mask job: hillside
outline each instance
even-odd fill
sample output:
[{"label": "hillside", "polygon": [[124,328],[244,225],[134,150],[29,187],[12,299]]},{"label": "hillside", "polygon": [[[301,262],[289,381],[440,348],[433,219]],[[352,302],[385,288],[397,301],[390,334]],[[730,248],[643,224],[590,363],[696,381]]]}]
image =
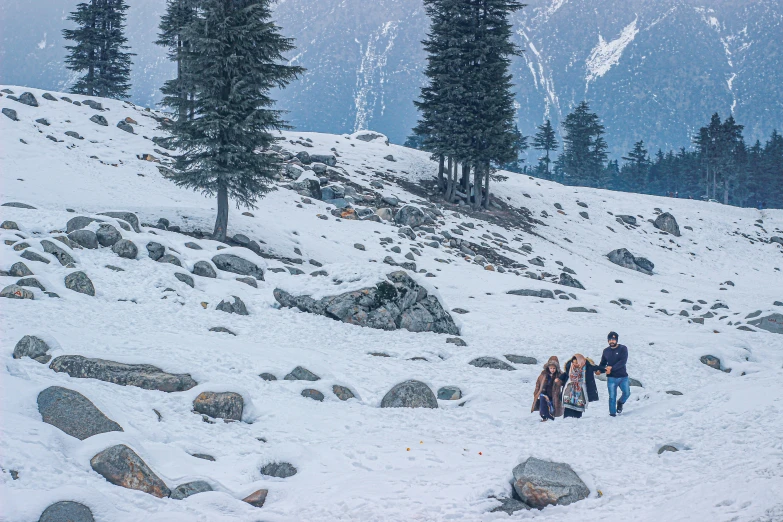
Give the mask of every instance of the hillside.
[{"label": "hillside", "polygon": [[[70,95],[17,86],[0,86],[0,223],[0,289],[24,280],[34,299],[0,299],[0,405],[0,521],[34,521],[55,501],[76,501],[89,507],[96,521],[223,521],[558,520],[568,516],[580,519],[774,521],[783,518],[780,429],[782,416],[783,210],[756,211],[710,203],[569,187],[514,174],[492,187],[497,200],[490,212],[479,214],[429,201],[427,191],[437,167],[425,153],[385,143],[383,136],[285,132],[279,154],[334,156],[335,165],[291,166],[272,192],[251,211],[231,209],[228,245],[209,240],[216,202],[172,185],[165,177],[166,151],[153,143],[164,115],[128,103]],[[576,351],[598,360],[611,329],[629,349],[628,374],[638,381],[622,416],[608,417],[606,384],[598,382],[599,402],[591,403],[584,417],[544,423],[530,409],[535,381],[548,357],[557,354],[562,365]],[[280,306],[278,295],[325,297],[371,287],[401,270],[440,304],[459,334],[370,328]],[[491,512],[512,495],[513,468],[530,457],[569,464],[591,492],[585,500],[535,511]],[[114,485],[94,470],[91,458],[120,443],[132,449],[158,477],[157,492],[201,480],[212,490],[177,501]],[[53,385],[80,393],[123,431],[105,429],[80,441],[52,424],[79,423],[66,417],[42,422],[40,393]],[[75,356],[153,366],[176,376],[177,387],[168,391],[116,383],[127,371],[117,366],[95,378],[78,378],[91,371]],[[459,400],[437,400],[437,408],[380,408],[383,398],[398,382],[420,380],[436,393],[446,386],[459,387]],[[244,401],[236,423],[193,412],[195,400],[204,392],[234,392]],[[65,236],[79,215],[93,219],[82,230],[105,233],[111,226],[137,248],[79,248],[91,234]],[[622,247],[654,264],[652,276],[611,263],[606,254]],[[242,281],[213,260],[225,254],[241,257],[263,273]],[[37,336],[49,347],[38,359],[12,357],[23,336]],[[82,271],[94,285],[94,295],[75,292],[64,281]],[[668,212],[676,218],[681,236],[664,233],[649,222]],[[284,479],[262,473],[269,463],[291,463],[297,473]],[[321,378],[313,382],[283,379],[300,365]],[[220,311],[234,296],[244,303],[248,316]],[[507,371],[468,364],[481,356],[497,358]],[[261,509],[241,501],[262,488],[269,493]],[[393,223],[406,213],[422,217],[413,230]],[[32,107],[8,98],[30,91],[40,106]],[[142,376],[146,387],[162,378],[147,368]],[[33,275],[8,275],[21,261]],[[354,397],[341,401],[333,386],[346,387]],[[705,355],[719,358],[720,371],[701,362]],[[216,277],[197,275],[208,265]],[[585,289],[564,286],[575,278]],[[658,453],[665,444],[679,451]]]}]

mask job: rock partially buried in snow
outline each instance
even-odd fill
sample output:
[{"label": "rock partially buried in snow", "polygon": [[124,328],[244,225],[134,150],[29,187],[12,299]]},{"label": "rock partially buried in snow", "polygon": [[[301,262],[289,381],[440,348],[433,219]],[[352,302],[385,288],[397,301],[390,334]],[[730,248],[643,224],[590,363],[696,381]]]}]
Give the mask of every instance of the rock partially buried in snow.
[{"label": "rock partially buried in snow", "polygon": [[0,205],[1,206],[8,207],[12,207],[26,209],[36,209],[36,207],[32,206],[31,205],[19,202],[7,202]]},{"label": "rock partially buried in snow", "polygon": [[171,493],[170,498],[177,500],[181,500],[196,494],[213,491],[212,487],[206,482],[198,479],[197,481],[189,482],[176,487]]},{"label": "rock partially buried in snow", "polygon": [[96,233],[89,230],[79,229],[68,234],[68,238],[75,243],[87,249],[98,249],[99,243]]},{"label": "rock partially buried in snow", "polygon": [[75,262],[72,256],[64,250],[52,242],[48,240],[41,240],[41,246],[44,250],[46,252],[55,256],[61,265],[65,266],[71,264]]},{"label": "rock partially buried in snow", "polygon": [[429,387],[424,383],[414,380],[409,380],[396,385],[382,398],[380,408],[397,408],[401,407],[414,408],[438,408],[437,398]]},{"label": "rock partially buried in snow", "polygon": [[20,339],[15,346],[13,354],[13,359],[19,359],[23,357],[28,357],[35,360],[40,363],[45,364],[52,358],[47,352],[51,349],[46,342],[35,336],[26,335]]},{"label": "rock partially buried in snow", "polygon": [[170,374],[154,366],[145,364],[128,364],[100,359],[91,359],[77,355],[66,355],[55,358],[50,365],[51,369],[57,372],[64,372],[74,378],[92,378],[124,386],[135,386],[143,389],[170,392],[187,391],[198,384],[187,374]]},{"label": "rock partially buried in snow", "polygon": [[451,316],[443,307],[436,297],[429,295],[426,289],[419,285],[403,270],[388,274],[387,281],[380,282],[374,287],[365,288],[335,296],[328,296],[316,301],[309,296],[294,296],[280,289],[274,289],[274,297],[283,307],[295,307],[303,311],[321,315],[350,324],[385,330],[405,329],[414,332],[432,332],[459,335],[459,330]]},{"label": "rock partially buried in snow", "polygon": [[18,262],[13,264],[10,268],[8,272],[9,275],[15,277],[25,277],[33,275],[33,272],[22,262]]},{"label": "rock partially buried in snow", "polygon": [[719,358],[712,355],[705,355],[700,357],[700,362],[714,369],[723,371],[721,361]]},{"label": "rock partially buried in snow", "polygon": [[80,440],[88,438],[94,435],[115,431],[123,432],[122,427],[104,414],[88,399],[78,392],[58,386],[51,386],[40,393],[37,399],[38,409],[43,421]]},{"label": "rock partially buried in snow", "polygon": [[559,284],[570,287],[584,290],[585,289],[581,282],[576,279],[567,273],[563,271],[560,275]]},{"label": "rock partially buried in snow", "polygon": [[521,289],[517,290],[511,290],[506,293],[510,295],[524,296],[546,298],[550,299],[554,299],[554,294],[551,290],[543,289],[539,290],[525,289]]},{"label": "rock partially buried in snow", "polygon": [[111,217],[116,219],[121,220],[121,226],[123,221],[129,224],[135,232],[140,233],[141,231],[138,218],[135,214],[131,212],[121,211],[105,212],[99,214],[101,215]]},{"label": "rock partially buried in snow", "polygon": [[389,143],[388,138],[383,134],[371,131],[358,131],[352,135],[352,138],[356,139],[361,141],[370,142],[377,140],[382,140],[388,147]]},{"label": "rock partially buried in snow", "polygon": [[462,394],[460,388],[453,386],[444,386],[439,389],[437,393],[437,398],[440,400],[458,400],[462,398]]},{"label": "rock partially buried in snow", "polygon": [[192,274],[203,277],[212,278],[216,278],[217,276],[216,272],[210,263],[206,261],[197,261],[194,265]]},{"label": "rock partially buried in snow", "polygon": [[306,389],[301,391],[301,395],[306,398],[310,398],[319,402],[323,402],[325,398],[322,392],[318,390],[314,389]]},{"label": "rock partially buried in snow", "polygon": [[513,371],[517,369],[514,367],[496,358],[492,357],[479,357],[469,362],[470,365],[480,368],[487,368],[500,370]]},{"label": "rock partially buried in snow", "polygon": [[95,114],[90,119],[91,123],[92,122],[102,126],[108,126],[108,122],[104,116]]},{"label": "rock partially buried in snow", "polygon": [[73,231],[82,229],[88,226],[90,223],[98,221],[99,222],[100,220],[94,218],[83,216],[76,216],[68,221],[66,225],[66,232],[70,234]]},{"label": "rock partially buried in snow", "polygon": [[165,251],[165,247],[159,243],[155,242],[150,242],[146,245],[146,249],[148,252],[148,257],[155,261],[158,261],[164,255]]},{"label": "rock partially buried in snow", "polygon": [[287,478],[297,474],[297,468],[291,464],[286,462],[273,462],[262,467],[260,471],[262,475],[280,478]]},{"label": "rock partially buried in snow", "polygon": [[348,388],[343,386],[338,385],[334,385],[332,388],[333,393],[342,401],[345,401],[350,399],[355,398],[355,396],[352,391]]},{"label": "rock partially buried in snow", "polygon": [[394,217],[394,222],[401,226],[407,226],[413,228],[423,225],[425,221],[425,214],[417,207],[410,205],[405,205],[397,211]]},{"label": "rock partially buried in snow", "polygon": [[2,108],[2,114],[4,115],[13,121],[19,121],[16,111],[12,109],[6,108]]},{"label": "rock partially buried in snow", "polygon": [[232,392],[202,392],[193,402],[194,411],[208,416],[214,418],[219,418],[240,421],[242,417],[244,402],[240,394]]},{"label": "rock partially buried in snow", "polygon": [[69,274],[64,278],[65,287],[76,292],[85,294],[91,296],[95,296],[95,289],[93,283],[85,273],[80,271]]},{"label": "rock partially buried in snow", "polygon": [[33,300],[35,295],[30,291],[20,286],[14,284],[5,287],[0,293],[0,297],[14,299],[26,299]]},{"label": "rock partially buried in snow", "polygon": [[590,491],[584,483],[568,464],[550,462],[531,457],[524,462],[515,467],[513,471],[515,491],[524,503],[533,508],[542,509],[550,505],[568,505],[588,497]]},{"label": "rock partially buried in snow", "polygon": [[112,251],[120,257],[128,259],[136,259],[138,253],[138,249],[135,244],[131,241],[127,239],[122,239],[115,243],[112,247]]},{"label": "rock partially buried in snow", "polygon": [[315,374],[307,369],[301,366],[297,366],[288,374],[284,378],[284,380],[296,380],[313,381],[317,381],[321,378]]},{"label": "rock partially buried in snow", "polygon": [[681,235],[677,222],[673,215],[667,212],[658,216],[653,223],[654,227],[658,229],[678,237]]},{"label": "rock partially buried in snow", "polygon": [[613,263],[622,267],[640,272],[649,275],[653,275],[654,264],[645,258],[640,257],[636,257],[625,248],[621,248],[613,251],[607,254],[608,259]]},{"label": "rock partially buried in snow", "polygon": [[232,296],[230,300],[223,300],[217,305],[216,310],[222,311],[228,313],[233,313],[239,315],[250,315],[244,303],[240,298],[236,296]]},{"label": "rock partially buried in snow", "polygon": [[774,313],[767,316],[748,321],[748,323],[761,329],[774,333],[783,334],[783,314],[778,313]]},{"label": "rock partially buried in snow", "polygon": [[38,522],[96,522],[90,509],[83,504],[72,501],[60,501],[48,506],[39,517]]},{"label": "rock partially buried in snow", "polygon": [[268,490],[264,489],[260,489],[249,495],[243,499],[243,501],[255,507],[260,508],[264,505],[266,499],[268,494]]},{"label": "rock partially buried in snow", "polygon": [[20,103],[33,107],[38,107],[39,105],[37,100],[33,94],[29,92],[23,92],[19,97],[17,101]]},{"label": "rock partially buried in snow", "polygon": [[192,288],[194,288],[195,284],[193,278],[190,276],[186,274],[182,273],[175,273],[175,278],[191,287]]},{"label": "rock partially buried in snow", "polygon": [[251,276],[263,281],[264,279],[263,271],[254,263],[238,256],[230,254],[218,254],[212,258],[212,261],[219,270],[230,272],[245,276]]},{"label": "rock partially buried in snow", "polygon": [[169,497],[171,492],[166,485],[131,448],[124,445],[115,445],[104,450],[93,457],[90,462],[92,469],[101,475],[109,482],[115,485],[144,492],[160,498]]},{"label": "rock partially buried in snow", "polygon": [[509,361],[515,364],[519,364],[534,365],[538,364],[538,360],[532,357],[509,354],[503,356]]}]

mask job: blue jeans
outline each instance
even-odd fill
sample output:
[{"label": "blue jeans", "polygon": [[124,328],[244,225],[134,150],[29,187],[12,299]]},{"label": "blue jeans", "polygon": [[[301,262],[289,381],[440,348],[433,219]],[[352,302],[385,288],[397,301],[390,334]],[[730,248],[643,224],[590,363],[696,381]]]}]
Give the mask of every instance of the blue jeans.
[{"label": "blue jeans", "polygon": [[631,393],[630,390],[629,379],[627,376],[618,378],[607,376],[607,384],[609,395],[609,408],[611,416],[616,414],[617,388],[619,387],[622,391],[620,402],[624,404],[628,399]]}]

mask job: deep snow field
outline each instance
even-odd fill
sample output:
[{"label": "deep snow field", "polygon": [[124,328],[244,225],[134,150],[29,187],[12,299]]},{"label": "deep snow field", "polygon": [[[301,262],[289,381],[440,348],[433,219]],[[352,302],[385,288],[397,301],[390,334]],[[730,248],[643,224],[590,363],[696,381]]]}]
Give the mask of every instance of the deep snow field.
[{"label": "deep snow field", "polygon": [[[96,109],[42,98],[43,90],[8,86],[17,95],[32,91],[41,106],[35,108],[1,97],[0,107],[16,110],[19,122],[0,115],[0,203],[23,202],[37,209],[0,206],[0,220],[17,222],[19,230],[0,230],[0,271],[23,260],[55,299],[32,287],[35,300],[0,299],[0,521],[34,522],[51,503],[69,499],[90,506],[96,521],[364,521],[632,520],[637,521],[783,521],[783,334],[736,329],[751,312],[783,313],[783,251],[770,237],[783,235],[783,210],[742,209],[718,204],[571,187],[509,173],[506,181],[493,183],[492,192],[510,206],[527,208],[538,221],[528,232],[492,224],[482,217],[443,208],[436,230],[451,230],[467,222],[462,238],[491,248],[528,267],[518,273],[486,270],[455,249],[429,247],[425,232],[416,265],[437,277],[408,273],[441,299],[446,309],[463,308],[467,314],[453,314],[467,347],[445,343],[448,335],[364,328],[278,306],[272,294],[277,287],[295,294],[332,295],[374,284],[395,269],[381,262],[389,254],[400,264],[414,242],[401,238],[392,222],[336,220],[322,200],[302,205],[302,196],[281,185],[246,216],[232,205],[228,233],[248,235],[272,256],[303,259],[302,276],[269,270],[287,265],[238,246],[225,249],[263,266],[265,279],[254,288],[219,270],[216,280],[196,276],[193,289],[173,277],[214,256],[220,243],[144,226],[141,232],[120,231],[140,248],[137,260],[119,258],[110,248],[67,250],[97,288],[94,298],[64,288],[65,265],[27,261],[7,243],[25,237],[34,252],[45,255],[37,242],[63,232],[69,218],[109,211],[132,211],[146,224],[165,218],[185,231],[213,229],[216,201],[172,185],[143,154],[162,157],[149,137],[164,135],[150,112],[127,103],[101,99],[108,128],[89,121]],[[578,351],[598,362],[611,329],[629,349],[628,374],[639,381],[621,417],[609,418],[605,383],[597,382],[601,402],[591,403],[583,418],[543,423],[530,409],[536,377],[551,354],[564,361]],[[437,167],[425,153],[375,140],[292,131],[281,144],[291,152],[338,153],[336,170],[369,191],[371,180],[383,181],[384,189],[371,189],[406,203],[420,201],[388,176],[414,181],[433,178]],[[26,334],[47,340],[53,357],[67,354],[154,365],[172,373],[188,373],[200,384],[188,391],[168,393],[67,376],[29,358],[12,359],[15,344]],[[529,457],[569,463],[590,489],[590,498],[568,505],[508,514],[490,511],[511,494],[512,468]],[[215,490],[175,501],[112,485],[90,467],[92,456],[115,443],[130,446],[169,487],[203,479]],[[42,421],[35,401],[39,393],[53,384],[81,392],[125,431],[99,434],[81,441]],[[434,390],[450,384],[462,389],[463,400],[439,402],[439,409],[380,409],[380,401],[393,385],[408,379],[422,380]],[[210,424],[192,411],[192,400],[203,391],[239,392],[246,402],[242,422]],[[622,247],[656,264],[651,277],[610,263],[605,254]],[[538,365],[514,364],[515,372],[468,366],[475,357],[535,356]],[[561,274],[557,260],[574,271],[585,291],[526,277],[525,272]],[[143,246],[154,239],[179,256],[184,268],[152,261]],[[663,235],[650,223],[656,208],[675,215],[683,236]],[[576,301],[507,295],[514,289],[559,289],[576,295]],[[299,473],[287,479],[265,477],[259,469],[275,460],[293,463]],[[214,306],[232,294],[246,302],[249,316],[223,313]],[[283,376],[300,364],[321,377],[318,382],[284,381]],[[240,500],[262,487],[270,492],[260,510]],[[727,304],[700,325],[679,314],[682,309],[697,318],[717,302]],[[357,397],[343,402],[331,392],[334,383],[349,387]],[[729,374],[700,363],[703,355],[718,356]],[[320,390],[327,398],[319,403],[299,394],[307,386]],[[626,227],[616,221],[616,214],[638,215],[639,227]],[[133,135],[114,126],[127,116],[137,121]],[[699,313],[682,299],[707,301]],[[208,331],[217,325],[231,329],[237,336]],[[0,288],[15,283],[18,277],[0,277]],[[192,457],[193,452],[213,455],[215,462]],[[258,376],[271,372],[280,380],[268,382]],[[567,312],[578,305],[598,313]],[[311,139],[312,149],[289,142]],[[184,248],[187,241],[197,242],[204,250]],[[621,298],[633,301],[624,307],[609,302]],[[680,450],[657,454],[666,443]],[[315,270],[327,270],[327,277],[310,277]],[[527,262],[538,255],[544,267]],[[64,135],[75,130],[84,140]]]}]

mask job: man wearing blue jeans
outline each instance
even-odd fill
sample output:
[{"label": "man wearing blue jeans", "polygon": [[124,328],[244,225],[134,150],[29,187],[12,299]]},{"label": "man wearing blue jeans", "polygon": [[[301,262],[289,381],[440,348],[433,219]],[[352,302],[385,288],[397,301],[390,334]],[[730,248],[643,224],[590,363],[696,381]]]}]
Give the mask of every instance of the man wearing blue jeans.
[{"label": "man wearing blue jeans", "polygon": [[[595,374],[606,372],[607,376],[607,383],[609,395],[609,404],[610,416],[615,417],[617,413],[622,413],[624,404],[628,399],[630,395],[630,391],[629,380],[626,368],[628,353],[627,347],[618,343],[618,335],[615,331],[608,334],[608,347],[604,349],[599,367]],[[617,388],[621,388],[622,394],[619,400],[617,398]]]}]

